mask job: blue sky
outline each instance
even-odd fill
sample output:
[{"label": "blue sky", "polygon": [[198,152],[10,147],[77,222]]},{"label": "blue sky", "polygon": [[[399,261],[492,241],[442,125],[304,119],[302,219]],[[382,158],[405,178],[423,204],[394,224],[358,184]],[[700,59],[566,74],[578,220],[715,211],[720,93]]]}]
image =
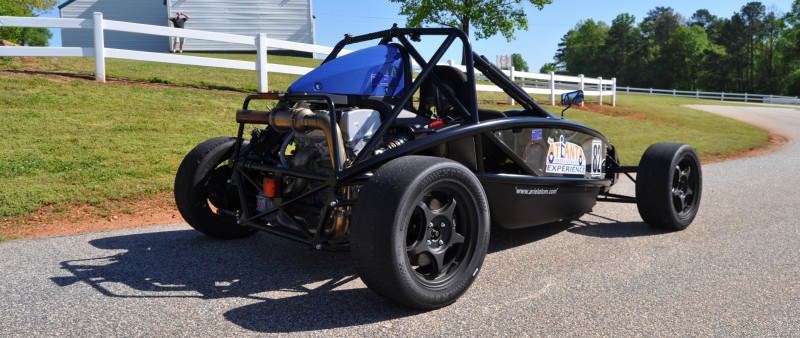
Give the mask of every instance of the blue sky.
[{"label": "blue sky", "polygon": [[[687,18],[698,8],[707,8],[713,15],[729,17],[748,1],[736,0],[692,1],[688,0],[664,1],[620,0],[610,1],[554,0],[552,4],[539,11],[531,6],[527,6],[529,30],[517,32],[516,39],[509,42],[499,36],[484,40],[473,41],[475,50],[493,60],[499,54],[521,53],[528,63],[532,71],[537,71],[542,64],[551,61],[561,37],[580,20],[591,18],[609,23],[618,13],[627,12],[633,14],[639,20],[644,17],[647,11],[657,6],[668,6],[674,8]],[[397,14],[400,6],[387,0],[354,1],[350,0],[314,0],[313,5],[316,18],[316,36],[318,44],[333,46],[345,33],[358,34],[389,28],[394,21],[401,25],[405,23],[405,18]],[[761,0],[768,8],[783,12],[790,8],[791,0]],[[424,54],[430,54],[438,44],[434,41],[423,41],[422,50]],[[60,34],[55,32],[51,45],[60,45]],[[458,54],[452,52],[445,57],[458,59]],[[55,9],[44,16],[59,16]]]}]

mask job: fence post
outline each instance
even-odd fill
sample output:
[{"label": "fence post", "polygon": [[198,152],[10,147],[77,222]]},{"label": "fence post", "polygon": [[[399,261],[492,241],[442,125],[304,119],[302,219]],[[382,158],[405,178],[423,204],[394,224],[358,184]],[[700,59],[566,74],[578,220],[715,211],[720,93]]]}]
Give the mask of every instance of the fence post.
[{"label": "fence post", "polygon": [[673,97],[676,96],[676,89],[673,89],[672,97],[673,95]]},{"label": "fence post", "polygon": [[103,12],[94,12],[93,15],[94,48],[95,60],[95,77],[97,82],[106,83],[105,60],[104,35]]},{"label": "fence post", "polygon": [[[512,65],[509,70],[509,73],[511,81],[514,82],[515,76],[515,70],[513,66],[514,65]],[[514,104],[515,106],[515,100],[511,97],[509,97],[509,104],[513,106]]]},{"label": "fence post", "polygon": [[603,79],[602,77],[598,77],[598,83],[599,101],[599,105],[602,106],[603,104]]},{"label": "fence post", "polygon": [[[584,76],[583,74],[579,74],[579,90],[584,91],[585,86],[584,85]],[[582,107],[586,104],[583,102],[581,102],[580,105]]]},{"label": "fence post", "polygon": [[555,85],[554,72],[551,71],[549,74],[550,76],[550,83],[549,81],[550,89],[550,101],[551,105],[555,106]]},{"label": "fence post", "polygon": [[630,92],[630,87],[628,86],[626,86],[626,92],[630,93],[628,92]]},{"label": "fence post", "polygon": [[653,94],[653,88],[649,88],[649,94]]},{"label": "fence post", "polygon": [[612,77],[612,107],[615,107],[616,105],[617,91],[617,80],[615,76],[613,79]]},{"label": "fence post", "polygon": [[721,92],[721,101],[725,101],[725,93],[723,92]]},{"label": "fence post", "polygon": [[268,90],[268,81],[267,58],[267,37],[265,33],[259,33],[256,38],[257,54],[256,70],[258,74],[258,91],[261,93],[266,93]]},{"label": "fence post", "polygon": [[744,93],[744,102],[747,103],[748,101],[748,93]]},{"label": "fence post", "polygon": [[700,92],[698,88],[696,91],[696,96],[695,94],[696,99],[699,99],[700,97]]}]

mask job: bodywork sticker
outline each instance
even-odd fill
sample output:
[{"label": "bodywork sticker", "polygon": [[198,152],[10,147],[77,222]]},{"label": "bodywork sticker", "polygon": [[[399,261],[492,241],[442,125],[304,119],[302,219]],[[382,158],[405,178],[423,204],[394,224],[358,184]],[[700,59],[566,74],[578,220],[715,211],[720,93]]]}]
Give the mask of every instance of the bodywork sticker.
[{"label": "bodywork sticker", "polygon": [[602,177],[603,175],[602,168],[604,160],[603,155],[603,146],[602,141],[598,139],[594,139],[592,142],[590,177],[595,178]]},{"label": "bodywork sticker", "polygon": [[556,142],[552,138],[548,138],[549,147],[546,160],[546,173],[575,175],[585,175],[586,172],[585,157],[584,151],[582,146],[566,141],[562,134]]}]

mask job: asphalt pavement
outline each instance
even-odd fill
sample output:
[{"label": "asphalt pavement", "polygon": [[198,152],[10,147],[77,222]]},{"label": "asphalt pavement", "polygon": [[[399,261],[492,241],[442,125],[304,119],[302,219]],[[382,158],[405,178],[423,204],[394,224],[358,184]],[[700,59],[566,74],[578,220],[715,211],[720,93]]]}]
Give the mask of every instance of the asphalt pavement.
[{"label": "asphalt pavement", "polygon": [[[346,336],[711,336],[800,336],[800,162],[800,145],[792,140],[781,149],[766,155],[704,166],[704,191],[699,216],[687,230],[675,233],[655,230],[642,223],[633,204],[601,204],[579,221],[518,231],[493,231],[490,252],[478,279],[464,296],[452,306],[427,313],[402,309],[370,292],[355,275],[348,253],[319,252],[264,234],[238,241],[214,241],[180,224],[0,243],[0,336],[235,336],[280,333]],[[699,108],[760,124],[793,139],[800,139],[800,109],[751,106],[703,106]],[[621,184],[616,191],[631,192],[631,184]]]}]

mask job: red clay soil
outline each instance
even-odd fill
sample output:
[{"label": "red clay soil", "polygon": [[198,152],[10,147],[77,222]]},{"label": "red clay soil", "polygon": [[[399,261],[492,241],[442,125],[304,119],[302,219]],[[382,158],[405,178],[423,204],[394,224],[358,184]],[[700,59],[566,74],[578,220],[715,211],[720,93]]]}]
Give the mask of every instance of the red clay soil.
[{"label": "red clay soil", "polygon": [[0,220],[0,236],[7,239],[40,237],[92,232],[106,230],[138,227],[150,225],[183,223],[184,221],[175,207],[171,192],[163,192],[147,197],[130,200],[105,202],[102,206],[82,205],[74,205],[58,209],[52,206],[46,206],[22,218]]},{"label": "red clay soil", "polygon": [[583,106],[574,108],[579,110],[591,112],[603,115],[615,117],[623,117],[627,119],[636,120],[644,120],[659,121],[660,119],[652,115],[641,112],[628,111],[613,107],[609,105],[602,105],[591,103],[587,103]]},{"label": "red clay soil", "polygon": [[789,139],[785,136],[770,131],[767,143],[765,146],[753,148],[732,154],[726,155],[711,154],[706,156],[703,161],[703,165],[707,164],[748,157],[762,156],[773,152],[779,149],[784,145],[789,142]]}]

